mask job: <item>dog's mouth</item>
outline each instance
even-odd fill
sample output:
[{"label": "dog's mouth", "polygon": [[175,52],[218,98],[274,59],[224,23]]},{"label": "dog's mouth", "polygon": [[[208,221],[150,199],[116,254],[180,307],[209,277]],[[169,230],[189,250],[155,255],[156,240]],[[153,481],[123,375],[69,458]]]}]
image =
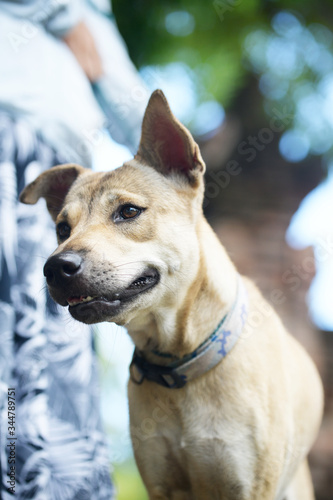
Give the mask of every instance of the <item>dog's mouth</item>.
[{"label": "dog's mouth", "polygon": [[117,315],[126,304],[135,299],[138,295],[148,291],[158,284],[160,276],[157,270],[149,268],[140,276],[133,281],[127,288],[117,291],[107,296],[99,295],[76,295],[71,296],[66,299],[69,307],[69,311],[74,318],[85,323],[96,323]]}]

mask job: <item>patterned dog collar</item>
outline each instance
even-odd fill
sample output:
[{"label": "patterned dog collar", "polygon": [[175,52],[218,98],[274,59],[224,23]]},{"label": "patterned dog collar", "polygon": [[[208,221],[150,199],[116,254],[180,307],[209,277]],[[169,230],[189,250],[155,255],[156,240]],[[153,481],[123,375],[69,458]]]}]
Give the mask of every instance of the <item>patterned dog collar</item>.
[{"label": "patterned dog collar", "polygon": [[202,343],[197,349],[183,358],[173,362],[166,366],[149,363],[137,349],[135,349],[132,361],[130,367],[130,376],[132,381],[137,384],[141,384],[145,378],[168,388],[181,388],[185,386],[187,382],[194,379],[207,372],[218,364],[234,346],[241,334],[248,314],[248,295],[241,277],[239,275],[237,294],[233,307],[229,312],[222,320],[216,329],[207,340]]}]

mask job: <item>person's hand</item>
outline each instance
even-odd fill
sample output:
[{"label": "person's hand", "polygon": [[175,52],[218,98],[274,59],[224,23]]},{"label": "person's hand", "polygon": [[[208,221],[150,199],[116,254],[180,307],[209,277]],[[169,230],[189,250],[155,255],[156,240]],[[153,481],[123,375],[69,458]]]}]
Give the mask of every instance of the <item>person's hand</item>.
[{"label": "person's hand", "polygon": [[102,63],[96,47],[95,42],[88,28],[84,22],[80,22],[69,32],[66,35],[63,39],[74,55],[90,81],[95,82],[103,73]]}]

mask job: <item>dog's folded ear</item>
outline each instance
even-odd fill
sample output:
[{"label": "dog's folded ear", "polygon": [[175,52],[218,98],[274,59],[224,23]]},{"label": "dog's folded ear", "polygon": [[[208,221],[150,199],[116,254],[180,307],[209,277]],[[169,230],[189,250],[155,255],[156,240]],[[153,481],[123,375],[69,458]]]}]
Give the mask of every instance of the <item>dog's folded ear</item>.
[{"label": "dog's folded ear", "polygon": [[78,176],[89,171],[88,169],[75,164],[65,164],[63,165],[55,166],[39,175],[35,180],[24,188],[19,197],[21,202],[27,204],[35,204],[41,198],[45,198],[47,205],[47,207],[54,221],[55,220],[62,207],[65,198],[71,186]]},{"label": "dog's folded ear", "polygon": [[192,136],[185,126],[181,124],[171,111],[165,96],[161,90],[155,90],[151,96],[143,119],[142,128],[141,140],[137,154],[135,157],[137,160],[154,168],[164,175],[168,175],[172,173],[176,173],[184,176],[192,185],[196,185],[205,170],[205,165],[198,146],[195,142]]}]

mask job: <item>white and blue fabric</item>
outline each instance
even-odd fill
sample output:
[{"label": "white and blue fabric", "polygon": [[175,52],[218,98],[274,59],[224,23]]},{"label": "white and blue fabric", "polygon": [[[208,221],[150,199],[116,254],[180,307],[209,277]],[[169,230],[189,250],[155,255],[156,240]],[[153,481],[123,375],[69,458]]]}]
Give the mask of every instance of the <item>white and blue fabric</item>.
[{"label": "white and blue fabric", "polygon": [[[0,499],[73,500],[110,500],[115,496],[110,474],[109,456],[100,422],[100,405],[96,361],[91,330],[71,321],[67,311],[58,309],[49,297],[42,274],[44,261],[56,247],[54,227],[43,201],[34,206],[27,206],[17,203],[19,191],[40,173],[58,163],[76,162],[90,168],[94,151],[103,137],[101,130],[106,130],[134,153],[139,139],[141,121],[148,98],[148,93],[129,57],[112,17],[107,0],[0,0],[0,395]],[[87,24],[94,38],[103,63],[104,77],[92,87],[72,53],[61,38],[82,19]],[[16,487],[14,496],[8,489],[8,419],[7,390],[13,386],[16,391]]]},{"label": "white and blue fabric", "polygon": [[[113,139],[129,148],[132,153],[136,152],[140,136],[142,119],[149,96],[149,92],[130,59],[125,45],[120,35],[106,1],[102,14],[99,9],[100,1],[60,0],[26,0],[8,1],[0,0],[0,109],[6,110],[14,116],[23,116],[51,147],[62,152],[67,159],[87,167],[91,166],[92,151],[102,136],[97,132],[103,129],[108,130]],[[72,53],[60,37],[81,20],[86,23],[94,38],[103,66],[104,76],[92,86]]]},{"label": "white and blue fabric", "polygon": [[[1,434],[0,467],[1,476],[0,495],[1,500],[19,499],[58,500],[109,500],[113,498],[113,487],[111,483],[109,458],[100,421],[100,408],[96,361],[91,330],[69,319],[68,313],[55,305],[48,295],[42,272],[43,263],[56,246],[53,224],[42,202],[34,206],[21,205],[16,198],[23,186],[44,170],[63,160],[31,130],[23,120],[17,121],[0,111],[0,341],[0,426]],[[15,388],[16,395],[15,426],[16,445],[15,468],[15,496],[8,491],[8,431],[7,388]]]}]

